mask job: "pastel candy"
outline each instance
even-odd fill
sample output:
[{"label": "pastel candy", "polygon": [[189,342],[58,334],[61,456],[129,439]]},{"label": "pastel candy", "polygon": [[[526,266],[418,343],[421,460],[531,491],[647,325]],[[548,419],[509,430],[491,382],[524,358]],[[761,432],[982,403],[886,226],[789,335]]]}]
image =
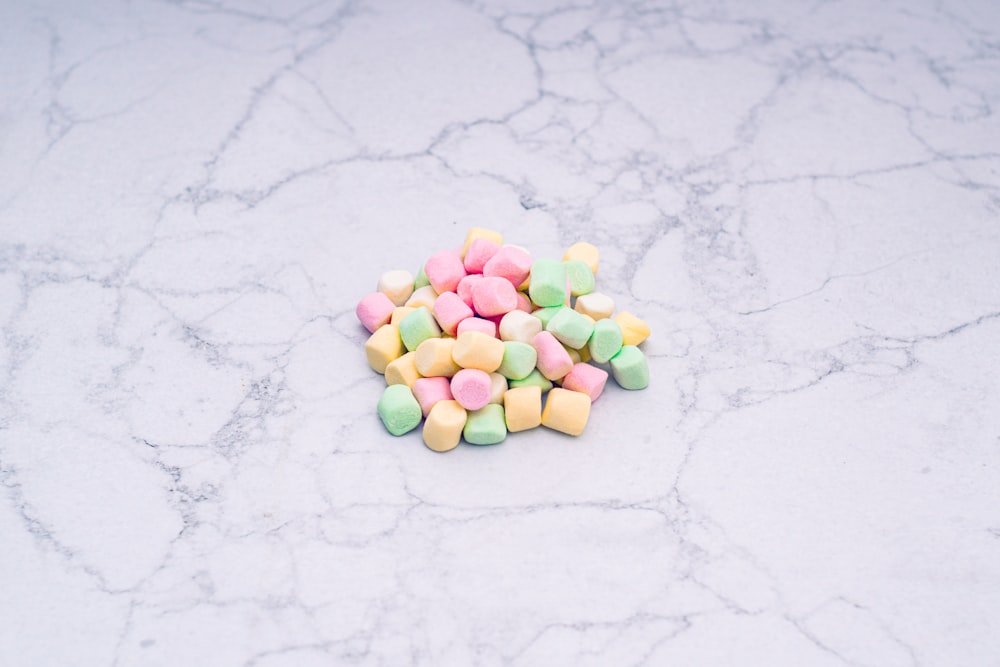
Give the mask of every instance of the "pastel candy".
[{"label": "pastel candy", "polygon": [[394,309],[389,323],[394,324],[398,326],[400,320],[407,315],[417,309],[410,306],[399,306]]},{"label": "pastel candy", "polygon": [[518,432],[538,427],[541,423],[542,399],[542,392],[539,386],[525,386],[510,389],[505,393],[503,399],[506,427],[509,432]]},{"label": "pastel candy", "polygon": [[429,338],[421,342],[414,353],[414,365],[422,377],[451,377],[461,368],[454,362],[453,353],[456,343],[456,339],[440,338]]},{"label": "pastel candy", "polygon": [[529,314],[534,310],[534,306],[527,294],[522,291],[518,291],[516,294],[518,301],[516,308],[516,310],[522,311]]},{"label": "pastel candy", "polygon": [[391,324],[385,324],[374,332],[365,343],[365,351],[367,360],[371,368],[378,373],[384,374],[389,363],[401,357],[406,351],[400,336],[399,328]]},{"label": "pastel candy", "polygon": [[407,353],[392,361],[386,366],[385,373],[385,379],[387,384],[404,384],[412,388],[415,381],[421,377],[415,362],[416,352],[407,352]]},{"label": "pastel candy", "polygon": [[563,344],[563,346],[569,356],[571,361],[574,365],[578,363],[581,363],[582,359],[579,350],[570,347]]},{"label": "pastel candy", "polygon": [[503,341],[504,352],[501,364],[497,370],[505,378],[517,380],[525,378],[534,370],[537,359],[536,349],[530,344],[518,341]]},{"label": "pastel candy", "polygon": [[423,263],[414,279],[414,288],[415,290],[425,286],[429,286],[430,284],[427,278],[426,274]]},{"label": "pastel candy", "polygon": [[549,307],[562,305],[569,296],[567,288],[567,279],[565,267],[562,262],[551,259],[539,259],[534,262],[531,268],[530,277],[529,296],[534,303],[541,307]]},{"label": "pastel candy", "polygon": [[425,340],[441,336],[441,330],[429,309],[421,306],[404,317],[399,324],[399,332],[407,351],[414,351]]},{"label": "pastel candy", "polygon": [[517,388],[534,386],[539,388],[542,393],[547,392],[553,388],[553,383],[542,375],[540,371],[536,368],[527,376],[520,380],[509,380],[508,384],[510,388]]},{"label": "pastel candy", "polygon": [[649,325],[634,315],[627,311],[623,311],[611,318],[619,324],[622,330],[624,343],[626,345],[638,345],[647,339],[650,335],[651,331]]},{"label": "pastel candy", "polygon": [[464,332],[475,331],[495,338],[497,335],[497,325],[493,322],[486,319],[475,317],[469,317],[459,323],[456,333],[460,337]]},{"label": "pastel candy", "polygon": [[414,291],[414,277],[409,271],[403,270],[392,270],[382,274],[378,282],[377,290],[387,295],[396,306],[402,306],[407,301]]},{"label": "pastel candy", "polygon": [[632,390],[646,389],[649,382],[649,374],[648,363],[645,356],[638,347],[631,345],[625,345],[610,361],[613,376],[618,385],[625,389]]},{"label": "pastel candy", "polygon": [[464,255],[473,242],[478,239],[486,239],[491,241],[499,246],[503,244],[503,237],[501,233],[497,231],[478,227],[473,227],[468,230],[462,248],[462,254]]},{"label": "pastel candy", "polygon": [[614,311],[615,305],[614,300],[609,296],[599,293],[594,292],[589,294],[582,295],[577,298],[574,307],[579,312],[589,316],[595,320],[610,318]]},{"label": "pastel candy", "polygon": [[466,410],[477,410],[488,404],[491,396],[492,382],[490,376],[487,372],[477,369],[462,369],[452,378],[450,387],[453,396]]},{"label": "pastel candy", "polygon": [[488,375],[490,375],[491,384],[489,404],[490,403],[502,404],[503,396],[508,389],[508,379],[498,372],[493,372]]},{"label": "pastel candy", "polygon": [[356,316],[362,324],[370,333],[374,333],[377,329],[389,322],[396,306],[389,297],[381,292],[374,292],[363,297],[356,306]]},{"label": "pastel candy", "polygon": [[460,280],[467,275],[461,258],[454,251],[441,251],[429,257],[424,266],[424,269],[430,284],[439,294],[448,291],[455,291]]},{"label": "pastel candy", "polygon": [[576,437],[582,433],[588,420],[591,406],[591,398],[586,394],[562,388],[554,388],[548,394],[541,418],[542,425],[547,427]]},{"label": "pastel candy", "polygon": [[503,406],[499,404],[488,404],[482,408],[469,413],[463,432],[463,437],[468,443],[476,445],[489,445],[501,443],[506,437],[507,431]]},{"label": "pastel candy", "polygon": [[562,378],[572,369],[573,363],[569,355],[552,333],[547,331],[542,331],[533,338],[533,345],[537,354],[537,368],[547,380],[556,380]]},{"label": "pastel candy", "polygon": [[387,385],[377,405],[377,409],[380,419],[391,434],[397,436],[405,434],[418,426],[422,416],[421,409],[410,388],[403,384]]},{"label": "pastel candy", "polygon": [[606,363],[619,352],[623,344],[623,336],[621,328],[616,321],[609,319],[601,319],[594,324],[593,333],[587,345],[591,358],[597,363]]},{"label": "pastel candy", "polygon": [[416,289],[404,305],[413,308],[425,307],[432,310],[439,293],[430,285],[426,285]]},{"label": "pastel candy", "polygon": [[477,314],[486,317],[502,315],[515,310],[518,304],[517,293],[513,285],[505,279],[500,277],[485,277],[480,281],[475,283],[472,290],[474,308]]},{"label": "pastel candy", "polygon": [[457,338],[452,354],[454,360],[460,367],[478,369],[488,373],[498,370],[503,360],[505,349],[503,342],[496,338],[480,332],[472,331],[464,333]]},{"label": "pastel candy", "polygon": [[483,279],[482,274],[469,274],[460,281],[456,289],[458,296],[471,308],[474,306],[473,295],[474,286]]},{"label": "pastel candy", "polygon": [[597,400],[603,391],[608,378],[608,372],[586,363],[577,363],[569,373],[562,379],[562,388],[587,394],[592,402]]},{"label": "pastel candy", "polygon": [[565,306],[561,304],[556,306],[540,308],[533,311],[532,316],[540,320],[543,326],[543,328],[547,326],[551,319],[561,310],[565,308]]},{"label": "pastel candy", "polygon": [[576,260],[583,261],[590,269],[592,273],[596,274],[599,264],[599,250],[593,245],[587,242],[578,242],[569,247],[566,251],[563,257],[563,261],[572,261]]},{"label": "pastel candy", "polygon": [[578,349],[586,345],[594,330],[594,323],[586,316],[570,308],[563,308],[551,318],[545,328],[562,343],[574,349]]},{"label": "pastel candy", "polygon": [[499,326],[499,334],[502,341],[518,341],[530,344],[535,335],[544,329],[540,319],[528,313],[518,310],[514,310],[504,315]]},{"label": "pastel candy", "polygon": [[500,250],[500,245],[487,238],[476,238],[468,247],[465,253],[463,262],[465,270],[470,274],[482,274],[484,265]]},{"label": "pastel candy", "polygon": [[563,262],[570,285],[570,292],[574,297],[588,294],[592,292],[595,285],[594,274],[586,263],[580,260],[572,260]]},{"label": "pastel candy", "polygon": [[454,292],[442,292],[434,303],[433,313],[442,330],[450,335],[455,335],[460,322],[473,316],[473,310]]},{"label": "pastel candy", "polygon": [[414,384],[412,390],[414,395],[421,409],[423,416],[427,416],[435,404],[440,401],[450,400],[453,398],[450,387],[450,378],[442,377],[419,378]]},{"label": "pastel candy", "polygon": [[483,275],[489,277],[501,277],[506,279],[513,287],[517,288],[524,282],[531,272],[532,262],[530,254],[522,248],[514,246],[504,246],[483,266]]},{"label": "pastel candy", "polygon": [[434,404],[428,414],[422,432],[423,441],[428,448],[437,452],[444,452],[455,448],[459,444],[467,418],[467,412],[456,400],[443,400]]}]

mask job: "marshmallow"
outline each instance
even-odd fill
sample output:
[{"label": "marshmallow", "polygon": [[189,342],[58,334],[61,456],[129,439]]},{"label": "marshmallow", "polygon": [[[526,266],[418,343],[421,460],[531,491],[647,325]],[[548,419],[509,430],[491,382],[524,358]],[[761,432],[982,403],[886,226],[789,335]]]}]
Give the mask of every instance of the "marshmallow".
[{"label": "marshmallow", "polygon": [[421,409],[423,416],[427,416],[435,404],[440,401],[452,400],[453,398],[450,388],[450,380],[446,377],[428,377],[418,379],[414,384],[412,390],[414,395]]},{"label": "marshmallow", "polygon": [[455,374],[451,381],[451,391],[454,398],[467,410],[477,410],[488,404],[491,398],[492,382],[490,375],[486,372],[478,369],[462,369]]},{"label": "marshmallow", "polygon": [[467,418],[467,412],[456,400],[443,400],[436,403],[427,414],[422,434],[423,441],[428,448],[437,452],[444,452],[455,448],[459,444]]},{"label": "marshmallow", "polygon": [[374,292],[363,297],[356,306],[356,315],[361,323],[370,333],[374,333],[377,329],[389,322],[396,306],[389,297],[380,292]]},{"label": "marshmallow", "polygon": [[631,345],[625,345],[610,361],[613,376],[615,380],[623,389],[634,390],[645,389],[649,383],[649,371],[646,357],[638,347]]},{"label": "marshmallow", "polygon": [[585,242],[578,242],[568,248],[563,257],[563,261],[572,261],[576,260],[583,261],[590,269],[592,273],[596,274],[599,264],[599,250],[592,244]]},{"label": "marshmallow", "polygon": [[499,249],[483,267],[483,275],[489,277],[502,277],[509,281],[513,287],[518,288],[527,278],[530,274],[532,266],[531,256],[525,249],[514,246],[506,246]]},{"label": "marshmallow", "polygon": [[417,274],[414,279],[414,289],[416,290],[422,287],[430,285],[425,272],[423,263],[420,268]]},{"label": "marshmallow", "polygon": [[623,344],[623,336],[621,327],[615,320],[606,318],[600,320],[594,324],[593,333],[588,343],[587,347],[593,360],[599,363],[606,363],[619,352]]},{"label": "marshmallow", "polygon": [[516,295],[518,303],[515,309],[529,314],[533,312],[534,306],[527,294],[522,291],[517,291]]},{"label": "marshmallow", "polygon": [[562,388],[587,394],[592,402],[597,400],[603,391],[609,374],[604,370],[586,363],[577,363],[569,373],[562,379]]},{"label": "marshmallow", "polygon": [[546,393],[553,388],[553,383],[542,375],[540,371],[536,368],[527,376],[520,380],[509,380],[508,384],[510,388],[516,388],[532,386],[538,387],[542,393]]},{"label": "marshmallow", "polygon": [[381,374],[385,373],[388,364],[402,356],[406,351],[400,336],[399,328],[391,324],[385,324],[374,332],[365,343],[365,351],[368,362],[372,369]]},{"label": "marshmallow", "polygon": [[458,286],[455,290],[468,307],[472,309],[472,289],[483,278],[482,274],[476,273],[471,273],[458,281]]},{"label": "marshmallow", "polygon": [[623,311],[612,317],[620,326],[623,333],[623,340],[625,345],[638,345],[648,338],[651,332],[648,324],[634,315],[627,311]]},{"label": "marshmallow", "polygon": [[569,296],[567,288],[567,278],[564,264],[556,260],[548,259],[539,259],[532,264],[530,275],[529,297],[537,305],[543,307],[557,306],[563,304]]},{"label": "marshmallow", "polygon": [[504,352],[501,364],[497,370],[504,378],[519,380],[528,376],[535,367],[537,359],[536,349],[530,344],[518,341],[503,341]]},{"label": "marshmallow", "polygon": [[570,308],[563,308],[549,320],[545,329],[551,333],[561,342],[574,349],[578,349],[586,345],[594,330],[594,323],[586,316]]},{"label": "marshmallow", "polygon": [[600,293],[591,293],[579,296],[576,300],[574,307],[578,312],[589,316],[595,320],[610,318],[614,311],[615,305],[612,298]]},{"label": "marshmallow", "polygon": [[441,330],[433,316],[430,309],[421,306],[400,320],[399,327],[399,333],[405,346],[408,351],[414,351],[425,340],[441,336]]},{"label": "marshmallow", "polygon": [[402,318],[417,309],[410,306],[399,306],[394,309],[389,323],[399,326],[398,325]]},{"label": "marshmallow", "polygon": [[459,336],[468,331],[476,331],[492,337],[497,337],[497,325],[489,320],[477,317],[469,317],[459,323],[456,333]]},{"label": "marshmallow", "polygon": [[569,355],[552,333],[544,330],[535,336],[532,343],[537,353],[537,367],[543,376],[549,380],[556,380],[561,378],[572,369],[573,363]]},{"label": "marshmallow", "polygon": [[457,339],[452,353],[455,363],[464,368],[474,368],[490,373],[496,371],[500,366],[503,360],[505,350],[504,343],[498,339],[477,331],[465,332]]},{"label": "marshmallow", "polygon": [[489,404],[490,403],[502,404],[503,394],[509,389],[507,378],[497,372],[490,373],[491,384]]},{"label": "marshmallow", "polygon": [[416,368],[415,360],[416,352],[409,352],[390,362],[385,369],[385,379],[387,384],[404,384],[412,389],[414,382],[422,376]]},{"label": "marshmallow", "polygon": [[592,292],[595,285],[594,274],[586,263],[580,260],[572,260],[563,262],[570,285],[570,293],[575,297],[588,294]]},{"label": "marshmallow", "polygon": [[377,290],[385,295],[397,306],[402,306],[407,301],[414,291],[414,277],[409,271],[403,270],[394,270],[383,273],[378,281]]},{"label": "marshmallow", "polygon": [[403,384],[394,384],[386,387],[377,405],[377,409],[380,419],[391,434],[397,436],[402,435],[416,428],[420,423],[422,414],[418,403],[409,387]]},{"label": "marshmallow", "polygon": [[456,343],[456,339],[440,338],[429,338],[420,343],[415,352],[414,363],[417,370],[423,377],[451,377],[461,369],[453,360],[453,353]]},{"label": "marshmallow", "polygon": [[449,335],[455,335],[458,326],[461,321],[473,316],[473,310],[454,292],[442,292],[434,303],[433,313],[442,330]]},{"label": "marshmallow", "polygon": [[570,347],[563,344],[563,347],[566,351],[569,356],[571,361],[574,365],[578,363],[581,363],[582,359],[579,350]]},{"label": "marshmallow", "polygon": [[482,274],[484,265],[500,250],[500,245],[489,239],[485,238],[477,238],[470,244],[465,252],[463,263],[466,271],[470,274]]},{"label": "marshmallow", "polygon": [[520,310],[514,310],[504,315],[500,322],[499,333],[501,340],[508,341],[517,341],[530,344],[536,334],[544,329],[540,319]]},{"label": "marshmallow", "polygon": [[586,394],[561,388],[554,388],[549,392],[541,417],[541,422],[543,426],[571,435],[577,436],[582,433],[588,420],[591,406],[591,398]]},{"label": "marshmallow", "polygon": [[473,303],[476,313],[484,317],[491,317],[506,314],[516,309],[518,304],[517,293],[513,285],[502,277],[485,277],[480,281],[474,283],[472,290]]},{"label": "marshmallow", "polygon": [[509,432],[519,432],[537,427],[541,424],[542,394],[540,387],[536,386],[526,386],[510,389],[505,393],[503,398],[506,427]]},{"label": "marshmallow", "polygon": [[464,256],[467,250],[476,239],[486,239],[494,243],[499,246],[503,245],[503,237],[501,233],[496,231],[484,228],[474,227],[469,229],[466,235],[461,252]]},{"label": "marshmallow", "polygon": [[503,406],[499,404],[488,404],[482,408],[469,413],[463,432],[463,437],[468,443],[476,445],[489,445],[501,443],[506,437],[507,431]]},{"label": "marshmallow", "polygon": [[460,280],[467,275],[461,258],[454,251],[441,251],[431,256],[424,265],[424,270],[431,285],[438,294],[455,290]]},{"label": "marshmallow", "polygon": [[533,310],[531,314],[542,322],[543,328],[547,326],[549,322],[561,309],[565,308],[565,306],[560,304],[556,306],[540,308]]},{"label": "marshmallow", "polygon": [[404,305],[412,308],[426,307],[431,311],[439,293],[429,284],[415,289],[411,296]]}]

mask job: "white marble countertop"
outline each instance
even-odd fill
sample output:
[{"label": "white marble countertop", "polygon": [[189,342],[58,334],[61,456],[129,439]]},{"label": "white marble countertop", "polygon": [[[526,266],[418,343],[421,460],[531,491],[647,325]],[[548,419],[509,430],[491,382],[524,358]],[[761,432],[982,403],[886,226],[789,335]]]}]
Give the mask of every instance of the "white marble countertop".
[{"label": "white marble countertop", "polygon": [[[995,665],[1000,658],[1000,6],[991,2],[806,3],[269,2],[6,2],[0,9],[0,665],[514,665]],[[383,382],[365,366],[354,305],[385,269],[415,269],[432,252],[457,245],[472,225],[495,228],[544,257],[582,238],[603,248],[599,287],[651,322],[651,387],[643,393],[609,388],[578,440],[544,430],[514,435],[501,445],[433,454],[415,432],[395,440],[383,430],[373,410]]]}]

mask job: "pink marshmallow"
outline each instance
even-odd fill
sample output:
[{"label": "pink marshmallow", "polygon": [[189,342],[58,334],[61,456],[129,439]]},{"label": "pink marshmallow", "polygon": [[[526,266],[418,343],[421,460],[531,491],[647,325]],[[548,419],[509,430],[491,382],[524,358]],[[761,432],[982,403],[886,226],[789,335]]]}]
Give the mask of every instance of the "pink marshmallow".
[{"label": "pink marshmallow", "polygon": [[588,394],[592,402],[597,400],[604,389],[609,373],[599,368],[586,363],[577,363],[567,375],[562,379],[562,388]]},{"label": "pink marshmallow", "polygon": [[493,241],[483,238],[476,238],[470,245],[465,255],[464,262],[464,268],[470,274],[481,274],[484,266],[500,249],[499,245]]},{"label": "pink marshmallow", "polygon": [[451,381],[450,389],[454,399],[467,410],[478,410],[489,403],[492,386],[492,381],[489,374],[481,370],[475,369],[462,369],[455,374]]},{"label": "pink marshmallow", "polygon": [[505,314],[517,308],[518,302],[516,289],[509,281],[501,277],[485,277],[473,286],[473,305],[477,314],[486,317],[492,317]]},{"label": "pink marshmallow", "polygon": [[453,251],[441,251],[433,255],[425,262],[424,270],[429,282],[436,292],[441,293],[455,290],[460,280],[467,275],[461,258]]},{"label": "pink marshmallow", "polygon": [[543,376],[549,380],[557,380],[568,374],[573,368],[574,364],[567,351],[557,339],[549,331],[542,331],[534,336],[532,342],[537,354],[537,367]]},{"label": "pink marshmallow", "polygon": [[473,289],[476,284],[484,278],[481,274],[469,274],[460,281],[456,289],[457,293],[470,308],[473,307]]},{"label": "pink marshmallow", "polygon": [[515,309],[531,314],[534,309],[533,305],[529,297],[522,292],[517,292],[516,295],[519,303]]},{"label": "pink marshmallow", "polygon": [[476,317],[470,317],[461,321],[458,325],[456,335],[460,336],[467,331],[477,331],[492,337],[497,337],[497,325],[490,320]]},{"label": "pink marshmallow", "polygon": [[395,305],[383,292],[376,292],[367,295],[360,300],[356,308],[356,315],[360,321],[370,333],[374,333],[378,328],[388,323],[391,318]]},{"label": "pink marshmallow", "polygon": [[473,310],[454,292],[445,292],[440,294],[434,303],[433,310],[434,315],[442,330],[450,335],[454,335],[460,322],[473,316]]},{"label": "pink marshmallow", "polygon": [[452,400],[450,378],[444,377],[430,377],[426,378],[420,378],[415,381],[412,390],[413,394],[421,408],[423,416],[426,417],[433,405],[438,402],[444,400]]},{"label": "pink marshmallow", "polygon": [[522,284],[530,273],[532,262],[530,254],[523,249],[511,246],[503,246],[483,267],[483,275],[487,277],[502,277],[506,279],[516,288]]}]

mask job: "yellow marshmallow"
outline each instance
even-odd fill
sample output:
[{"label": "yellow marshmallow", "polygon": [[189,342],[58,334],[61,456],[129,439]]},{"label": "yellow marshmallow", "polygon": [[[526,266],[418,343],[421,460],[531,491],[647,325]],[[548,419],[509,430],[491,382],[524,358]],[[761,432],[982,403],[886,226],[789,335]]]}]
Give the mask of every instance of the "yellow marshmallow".
[{"label": "yellow marshmallow", "polygon": [[422,433],[423,440],[426,446],[433,451],[440,452],[448,451],[455,448],[459,444],[467,418],[467,412],[456,400],[443,400],[434,404],[427,416]]},{"label": "yellow marshmallow", "polygon": [[474,240],[481,238],[492,241],[498,245],[503,245],[503,237],[501,233],[496,231],[484,228],[474,227],[469,229],[466,235],[462,250],[462,257],[464,258],[466,252]]},{"label": "yellow marshmallow", "polygon": [[649,337],[651,333],[649,325],[634,315],[626,311],[622,311],[612,318],[622,329],[624,345],[638,345]]},{"label": "yellow marshmallow", "polygon": [[563,261],[570,261],[577,260],[582,261],[596,274],[599,264],[599,250],[593,245],[587,242],[578,242],[567,249],[563,257]]},{"label": "yellow marshmallow", "polygon": [[433,312],[433,307],[438,295],[431,285],[426,285],[415,290],[410,298],[406,301],[404,305],[409,307],[418,308],[422,306],[427,308]]},{"label": "yellow marshmallow", "polygon": [[414,382],[421,377],[415,365],[416,352],[409,352],[394,360],[388,364],[385,370],[385,377],[387,385],[400,384],[404,384],[412,389]]},{"label": "yellow marshmallow", "polygon": [[394,309],[390,321],[391,324],[398,325],[400,320],[401,320],[407,315],[417,309],[411,306],[399,306]]},{"label": "yellow marshmallow", "polygon": [[507,429],[511,432],[517,432],[531,429],[541,425],[542,399],[541,387],[535,386],[524,386],[508,390],[504,394],[503,399]]},{"label": "yellow marshmallow", "polygon": [[453,352],[457,340],[448,338],[430,338],[420,343],[415,352],[415,368],[423,377],[452,377],[460,369],[453,359]]},{"label": "yellow marshmallow", "polygon": [[463,368],[470,368],[482,370],[488,373],[496,371],[502,363],[505,347],[501,340],[478,331],[466,331],[457,338],[452,353],[454,361]]},{"label": "yellow marshmallow", "polygon": [[589,345],[585,345],[577,351],[578,354],[582,363],[586,363],[590,362],[592,358],[589,349]]},{"label": "yellow marshmallow", "polygon": [[563,347],[569,355],[573,363],[573,364],[581,363],[581,357],[580,352],[576,349],[563,345]]},{"label": "yellow marshmallow", "polygon": [[389,363],[401,357],[406,351],[397,326],[392,324],[386,324],[375,331],[368,339],[365,344],[366,357],[372,369],[378,373],[384,374]]},{"label": "yellow marshmallow", "polygon": [[541,415],[541,424],[547,427],[567,434],[576,436],[582,433],[589,417],[591,402],[589,395],[561,388],[554,388],[549,391],[544,409]]}]

